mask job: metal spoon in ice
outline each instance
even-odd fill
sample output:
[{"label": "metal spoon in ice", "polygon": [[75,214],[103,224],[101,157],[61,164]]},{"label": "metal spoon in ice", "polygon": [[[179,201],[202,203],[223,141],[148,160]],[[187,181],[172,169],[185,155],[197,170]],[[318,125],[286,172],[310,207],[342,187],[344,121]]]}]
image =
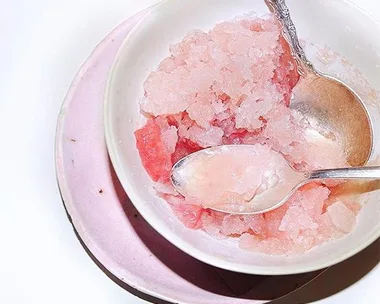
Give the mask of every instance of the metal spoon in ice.
[{"label": "metal spoon in ice", "polygon": [[[364,168],[359,168],[367,163],[372,150],[373,137],[370,119],[366,109],[359,97],[349,88],[339,80],[316,71],[308,60],[298,40],[297,33],[284,0],[266,0],[268,4],[283,26],[284,35],[289,43],[297,63],[300,79],[292,91],[293,95],[289,106],[293,112],[297,112],[309,122],[312,129],[316,130],[322,137],[328,138],[332,136],[336,142],[340,143],[347,158],[347,163],[354,168],[326,170],[304,173],[293,170],[281,155],[269,150],[264,151],[256,146],[222,146],[201,151],[191,155],[178,162],[173,168],[172,181],[177,190],[188,198],[210,208],[230,213],[262,213],[276,208],[282,205],[297,188],[312,180],[333,179],[380,179],[380,167]],[[222,161],[215,159],[216,154]]]},{"label": "metal spoon in ice", "polygon": [[358,167],[300,172],[293,169],[282,155],[265,146],[259,145],[227,145],[206,149],[189,155],[174,165],[172,172],[172,182],[176,190],[192,202],[217,211],[235,214],[257,214],[267,212],[279,207],[286,202],[293,193],[300,187],[312,181],[320,180],[355,179],[380,179],[380,167]]},{"label": "metal spoon in ice", "polygon": [[373,138],[371,125],[369,116],[366,109],[361,100],[348,86],[337,79],[323,74],[315,70],[313,66],[306,56],[304,51],[299,42],[295,26],[292,21],[289,10],[284,0],[266,0],[268,5],[282,25],[284,36],[290,45],[293,55],[297,62],[298,71],[301,76],[299,81],[292,91],[293,95],[290,105],[291,110],[298,112],[310,122],[312,127],[324,135],[333,134],[338,138],[346,154],[349,165],[354,166],[362,166],[366,164],[372,151]]}]

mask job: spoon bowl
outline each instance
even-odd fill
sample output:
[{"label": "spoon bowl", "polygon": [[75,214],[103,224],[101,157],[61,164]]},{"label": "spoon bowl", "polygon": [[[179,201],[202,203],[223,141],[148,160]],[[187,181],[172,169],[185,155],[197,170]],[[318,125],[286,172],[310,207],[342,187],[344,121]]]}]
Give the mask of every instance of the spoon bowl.
[{"label": "spoon bowl", "polygon": [[[365,192],[366,202],[357,218],[357,226],[353,232],[340,240],[323,245],[301,255],[292,257],[258,254],[241,250],[234,240],[219,240],[201,230],[191,230],[184,226],[176,217],[169,204],[156,195],[153,189],[156,185],[145,171],[135,144],[134,132],[147,122],[141,114],[138,102],[144,94],[143,84],[149,72],[155,70],[163,58],[167,57],[169,46],[178,42],[190,31],[196,29],[207,31],[221,21],[229,20],[252,11],[258,16],[269,13],[264,1],[240,0],[188,0],[170,0],[160,2],[131,33],[121,47],[110,76],[107,92],[105,96],[105,121],[107,145],[112,163],[122,185],[135,207],[146,221],[171,243],[195,258],[219,268],[252,274],[273,275],[307,272],[327,267],[346,259],[364,248],[380,236],[380,208],[378,187],[370,186],[371,192],[367,193],[368,186],[360,188]],[[300,33],[310,49],[310,57],[320,71],[338,76],[346,73],[345,81],[350,82],[366,104],[373,122],[374,140],[374,147],[370,162],[373,166],[379,164],[376,160],[380,155],[380,102],[366,98],[368,90],[360,78],[354,79],[349,66],[343,65],[339,58],[344,58],[360,70],[374,88],[380,87],[379,70],[376,66],[379,62],[380,41],[376,36],[380,31],[380,24],[348,1],[336,0],[289,0],[288,2]],[[339,54],[337,65],[332,66],[323,61],[319,62],[314,46],[321,47],[325,46]]]},{"label": "spoon bowl", "polygon": [[316,130],[322,135],[328,138],[332,137],[339,142],[343,149],[347,158],[347,163],[352,166],[362,166],[366,164],[371,156],[373,144],[373,133],[371,125],[370,117],[367,110],[359,96],[343,82],[333,77],[318,72],[307,58],[298,38],[296,28],[291,18],[289,10],[284,0],[266,0],[268,7],[277,17],[283,28],[283,33],[290,46],[294,57],[298,64],[297,68],[301,76],[299,81],[292,91],[293,95],[290,104],[290,108],[300,113],[311,125]]},{"label": "spoon bowl", "polygon": [[319,170],[307,172],[301,172],[294,169],[283,156],[267,147],[259,145],[227,145],[214,147],[196,152],[182,159],[173,166],[171,177],[172,183],[179,193],[206,208],[221,212],[241,215],[265,213],[280,207],[302,186],[313,181],[360,179],[380,179],[380,167],[359,167]]},{"label": "spoon bowl", "polygon": [[372,152],[373,140],[373,134],[370,119],[367,110],[359,97],[348,87],[343,83],[332,77],[326,76],[314,71],[308,70],[301,78],[299,82],[293,90],[293,98],[291,99],[290,108],[294,111],[298,112],[307,119],[313,129],[317,130],[321,135],[338,141],[346,156],[348,164],[352,166],[364,166],[368,161]]}]

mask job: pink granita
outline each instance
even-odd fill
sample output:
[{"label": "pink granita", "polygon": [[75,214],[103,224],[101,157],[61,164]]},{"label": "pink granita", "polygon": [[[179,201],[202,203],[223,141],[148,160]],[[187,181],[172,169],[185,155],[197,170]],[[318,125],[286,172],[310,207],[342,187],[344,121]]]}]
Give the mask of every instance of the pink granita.
[{"label": "pink granita", "polygon": [[353,229],[360,206],[355,201],[331,200],[333,183],[328,185],[317,183],[308,184],[295,193],[285,205],[273,211],[260,215],[229,215],[203,208],[196,202],[175,192],[169,181],[171,167],[179,160],[189,154],[205,148],[223,144],[242,144],[261,145],[280,153],[298,169],[303,170],[331,167],[347,166],[345,155],[333,137],[326,138],[315,132],[307,121],[289,108],[292,89],[300,78],[288,44],[281,34],[281,28],[273,15],[257,19],[247,18],[220,23],[208,32],[192,31],[179,43],[170,47],[170,55],[161,62],[157,70],[151,73],[144,84],[145,94],[141,101],[141,110],[147,119],[147,124],[135,133],[138,148],[143,165],[150,176],[156,183],[158,195],[167,201],[176,215],[190,229],[201,229],[217,238],[238,237],[242,249],[276,255],[302,253],[331,239],[342,237]]}]

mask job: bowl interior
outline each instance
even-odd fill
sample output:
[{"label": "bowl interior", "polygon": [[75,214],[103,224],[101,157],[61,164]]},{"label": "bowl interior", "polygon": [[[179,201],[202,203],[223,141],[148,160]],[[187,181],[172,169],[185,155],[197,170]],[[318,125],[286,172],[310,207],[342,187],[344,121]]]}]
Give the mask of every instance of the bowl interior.
[{"label": "bowl interior", "polygon": [[[134,131],[143,125],[144,120],[139,110],[139,100],[144,95],[143,82],[151,71],[155,70],[162,59],[169,55],[169,46],[181,40],[192,29],[210,30],[216,23],[252,12],[259,16],[269,13],[264,1],[260,0],[172,0],[164,1],[142,20],[126,39],[120,50],[110,76],[106,95],[105,114],[106,139],[111,159],[121,183],[133,203],[142,215],[155,229],[176,246],[198,259],[218,267],[244,273],[273,275],[305,272],[323,268],[341,261],[358,252],[380,236],[380,194],[378,190],[368,194],[368,200],[359,216],[357,226],[353,232],[340,240],[331,242],[297,257],[272,256],[252,253],[239,249],[235,240],[217,240],[203,232],[190,230],[177,220],[165,202],[155,196],[152,190],[152,182],[144,170],[135,144]],[[321,46],[327,46],[343,56],[360,69],[373,87],[380,88],[380,42],[377,38],[380,32],[380,25],[349,2],[338,0],[287,0],[289,7],[301,38]],[[371,161],[375,161],[380,155],[380,103],[371,101],[368,106],[374,129],[374,149]],[[364,89],[362,98],[365,102],[369,99]],[[311,60],[316,55],[309,53]]]}]

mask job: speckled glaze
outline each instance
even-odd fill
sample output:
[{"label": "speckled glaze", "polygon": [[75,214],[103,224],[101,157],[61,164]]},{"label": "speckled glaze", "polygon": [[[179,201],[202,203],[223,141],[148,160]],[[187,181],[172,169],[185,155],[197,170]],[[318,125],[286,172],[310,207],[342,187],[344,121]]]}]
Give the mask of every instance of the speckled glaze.
[{"label": "speckled glaze", "polygon": [[317,276],[320,272],[294,276],[278,277],[250,276],[217,269],[192,258],[169,243],[149,226],[141,217],[130,202],[119,183],[110,163],[104,138],[103,119],[103,97],[108,73],[121,42],[137,22],[147,11],[133,17],[119,26],[102,41],[79,71],[63,104],[58,123],[56,141],[56,160],[57,176],[62,195],[67,211],[78,234],[97,261],[121,281],[142,292],[174,303],[203,304],[229,304],[262,303],[282,296],[305,284]]}]

